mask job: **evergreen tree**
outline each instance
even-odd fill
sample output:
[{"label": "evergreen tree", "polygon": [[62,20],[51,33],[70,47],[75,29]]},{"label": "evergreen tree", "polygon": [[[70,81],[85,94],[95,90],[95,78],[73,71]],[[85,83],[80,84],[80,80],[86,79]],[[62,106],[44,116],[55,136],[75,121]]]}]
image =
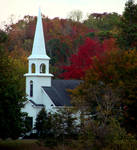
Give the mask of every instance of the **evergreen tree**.
[{"label": "evergreen tree", "polygon": [[22,82],[23,75],[19,72],[18,67],[18,66],[14,60],[7,55],[3,48],[2,44],[1,43],[0,50],[0,93],[0,121],[1,119],[0,128],[0,138],[4,138],[3,139],[10,137],[11,138],[15,138],[19,137],[24,130],[24,124],[23,120],[25,116],[24,115],[21,111],[21,109],[23,106],[23,102],[25,98],[24,90],[23,89],[23,80]]},{"label": "evergreen tree", "polygon": [[75,134],[76,136],[76,116],[72,110],[72,108],[64,107],[62,109],[61,107],[58,111],[58,113],[59,113],[61,118],[62,118],[63,133],[64,134],[67,136],[72,138]]},{"label": "evergreen tree", "polygon": [[120,31],[118,37],[118,41],[120,48],[125,49],[132,49],[136,48],[137,50],[137,4],[135,4],[134,0],[129,0],[125,5],[125,9],[121,20],[120,27]]},{"label": "evergreen tree", "polygon": [[50,118],[47,112],[46,112],[44,108],[38,113],[36,120],[35,128],[37,132],[39,138],[46,138],[50,133],[51,127],[52,129],[51,120],[51,116]]}]

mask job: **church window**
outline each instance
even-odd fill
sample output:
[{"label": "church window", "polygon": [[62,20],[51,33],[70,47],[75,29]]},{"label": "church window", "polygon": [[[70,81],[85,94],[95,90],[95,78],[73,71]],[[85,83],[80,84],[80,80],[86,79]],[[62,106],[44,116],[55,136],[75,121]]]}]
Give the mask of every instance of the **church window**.
[{"label": "church window", "polygon": [[35,64],[32,64],[31,67],[31,73],[35,73]]},{"label": "church window", "polygon": [[41,64],[40,67],[40,73],[46,73],[46,68],[45,64]]},{"label": "church window", "polygon": [[30,97],[33,97],[33,81],[30,81]]}]

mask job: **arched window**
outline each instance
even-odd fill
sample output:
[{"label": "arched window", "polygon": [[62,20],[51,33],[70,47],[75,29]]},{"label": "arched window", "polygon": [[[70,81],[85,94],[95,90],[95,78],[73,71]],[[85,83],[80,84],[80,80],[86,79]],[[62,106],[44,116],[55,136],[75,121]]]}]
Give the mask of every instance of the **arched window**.
[{"label": "arched window", "polygon": [[35,73],[35,64],[31,64],[31,73]]},{"label": "arched window", "polygon": [[40,73],[46,73],[46,65],[45,64],[41,64],[40,67]]},{"label": "arched window", "polygon": [[33,97],[33,81],[31,79],[30,84],[30,97]]}]

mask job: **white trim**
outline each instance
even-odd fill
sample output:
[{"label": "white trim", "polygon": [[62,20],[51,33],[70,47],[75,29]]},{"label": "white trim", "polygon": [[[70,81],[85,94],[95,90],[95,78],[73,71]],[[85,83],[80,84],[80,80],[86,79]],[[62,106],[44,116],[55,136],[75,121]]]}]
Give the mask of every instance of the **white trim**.
[{"label": "white trim", "polygon": [[50,57],[49,57],[45,55],[40,55],[36,56],[38,55],[32,55],[34,56],[30,55],[28,58],[28,60],[50,60]]},{"label": "white trim", "polygon": [[39,73],[40,74],[31,73],[27,73],[23,75],[26,76],[32,77],[30,76],[34,77],[32,76],[39,77],[53,77],[53,75],[51,74]]}]

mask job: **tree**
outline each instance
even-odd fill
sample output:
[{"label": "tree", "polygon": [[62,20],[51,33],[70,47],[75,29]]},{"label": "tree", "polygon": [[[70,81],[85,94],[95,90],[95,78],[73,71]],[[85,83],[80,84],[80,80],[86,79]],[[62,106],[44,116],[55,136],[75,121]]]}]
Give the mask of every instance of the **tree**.
[{"label": "tree", "polygon": [[68,56],[69,54],[68,49],[69,51],[69,46],[65,43],[61,42],[59,39],[51,39],[53,40],[49,40],[47,43],[47,52],[48,54],[51,58],[51,64],[54,65],[56,64],[56,66],[58,62],[62,63],[66,63],[67,61]]},{"label": "tree", "polygon": [[76,121],[77,117],[76,119],[76,114],[74,112],[72,108],[66,107],[64,107],[57,110],[57,111],[60,116],[62,119],[62,124],[63,130],[62,134],[66,137],[71,138],[73,137],[74,139],[77,134],[77,126]]},{"label": "tree", "polygon": [[39,138],[45,138],[49,136],[50,135],[50,131],[52,127],[51,120],[51,118],[49,118],[48,114],[45,110],[44,107],[38,114],[36,119],[35,128],[37,132]]},{"label": "tree", "polygon": [[6,34],[7,33],[1,30],[0,31],[0,42],[1,44],[5,42],[6,40],[7,42],[8,35]]},{"label": "tree", "polygon": [[18,67],[18,66],[15,60],[8,56],[2,47],[0,47],[0,86],[0,121],[1,119],[0,128],[0,138],[6,139],[4,138],[18,138],[24,130],[24,113],[21,112],[21,108],[23,107],[23,103],[25,99],[24,87],[25,85],[22,79],[23,77],[22,73],[19,72]]},{"label": "tree", "polygon": [[136,116],[137,102],[136,104],[137,98],[137,80],[136,76],[137,72],[137,52],[134,50],[130,51],[125,51],[125,52],[117,50],[113,50],[111,51],[107,51],[104,55],[104,56],[94,58],[91,68],[88,70],[84,78],[83,77],[84,82],[77,88],[73,90],[73,97],[77,99],[76,103],[79,104],[83,104],[84,106],[84,102],[89,102],[89,104],[94,111],[92,107],[97,105],[96,104],[96,103],[91,100],[95,98],[92,95],[92,90],[89,89],[93,86],[96,90],[96,85],[100,84],[109,85],[112,89],[116,89],[118,90],[115,94],[120,95],[121,101],[121,108],[123,112],[123,119],[122,124],[126,129],[128,132],[133,133],[133,134],[137,132],[136,123],[137,125],[136,118],[135,120]]},{"label": "tree", "polygon": [[81,79],[81,77],[83,77],[87,69],[88,70],[92,64],[92,59],[94,56],[98,56],[97,57],[103,54],[104,50],[104,46],[103,45],[98,42],[100,41],[93,39],[95,40],[88,38],[87,37],[83,45],[80,46],[77,54],[73,54],[70,58],[70,60],[71,64],[68,66],[63,66],[64,71],[65,72],[61,74],[61,78],[62,77],[66,79],[71,79],[69,78],[77,79]]},{"label": "tree", "polygon": [[124,49],[124,50],[137,48],[137,41],[136,43],[137,39],[137,4],[135,4],[134,0],[129,0],[125,5],[125,9],[123,13],[121,21],[119,26],[120,32],[119,32],[117,40],[119,44],[120,48]]},{"label": "tree", "polygon": [[82,19],[82,12],[79,10],[75,10],[71,11],[68,15],[68,18],[72,20],[73,21],[80,22]]},{"label": "tree", "polygon": [[135,138],[129,134],[129,136],[127,133],[124,128],[122,128],[119,122],[120,117],[121,118],[122,114],[122,110],[120,106],[121,102],[120,97],[120,95],[118,95],[119,89],[113,89],[111,86],[103,84],[103,82],[98,82],[98,84],[89,83],[85,83],[85,87],[88,86],[88,88],[82,90],[80,87],[75,90],[71,90],[72,92],[72,99],[73,103],[81,113],[82,117],[80,118],[82,123],[82,126],[80,126],[80,132],[78,140],[76,143],[76,147],[81,147],[78,149],[95,149],[99,150],[106,149],[116,149],[118,146],[121,150],[123,146],[125,150],[131,149],[126,145],[133,143],[132,144],[135,149],[136,145],[135,143],[134,145],[135,139]]},{"label": "tree", "polygon": [[120,15],[114,12],[115,13],[93,13],[89,15],[87,20],[84,21],[84,24],[90,28],[98,31],[110,31],[116,28],[117,28],[118,25],[120,21],[120,17],[121,19]]},{"label": "tree", "polygon": [[121,18],[122,17],[118,14],[114,12],[115,13],[108,13],[104,12],[106,13],[93,13],[88,16],[88,19],[85,20],[84,23],[87,27],[95,31],[96,38],[97,36],[99,40],[104,41],[105,39],[114,38],[116,36],[119,29],[119,25]]},{"label": "tree", "polygon": [[68,108],[64,107],[64,108],[57,109],[56,112],[46,112],[44,108],[39,112],[36,119],[35,128],[39,138],[43,140],[46,146],[54,146],[58,144],[59,143],[64,143],[64,140],[68,138],[76,138],[73,136],[76,136],[76,126],[75,122],[76,118],[72,115],[72,112],[70,108]]}]

